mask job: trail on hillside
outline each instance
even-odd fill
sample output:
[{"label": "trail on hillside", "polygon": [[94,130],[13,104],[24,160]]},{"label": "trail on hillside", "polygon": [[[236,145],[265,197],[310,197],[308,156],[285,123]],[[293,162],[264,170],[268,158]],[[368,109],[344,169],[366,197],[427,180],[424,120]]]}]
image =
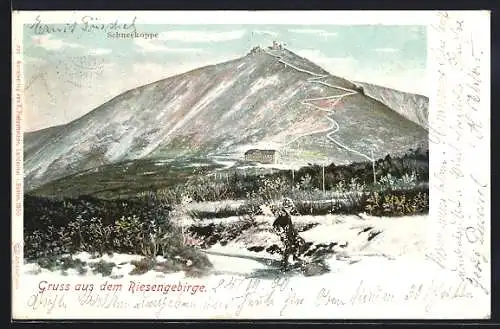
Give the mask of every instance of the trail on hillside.
[{"label": "trail on hillside", "polygon": [[[312,72],[308,70],[300,68],[283,60],[282,56],[273,54],[264,49],[265,53],[278,59],[279,62],[296,70],[313,76],[307,79],[307,83],[317,83],[332,88],[344,91],[346,93],[339,95],[335,95],[318,98],[308,98],[301,100],[301,104],[307,105],[321,111],[327,112],[325,118],[331,122],[331,126],[326,129],[310,132],[297,136],[284,145],[287,146],[301,138],[307,136],[320,133],[327,133],[326,135],[327,139],[344,149],[374,162],[373,158],[363,153],[353,149],[347,146],[334,138],[333,136],[340,128],[339,124],[330,116],[334,115],[334,107],[344,98],[358,93],[357,91],[342,87],[330,84],[322,80],[323,79],[328,77],[328,75],[324,75]],[[334,103],[329,107],[321,107],[309,102],[317,100],[323,100],[325,99],[336,99]]]}]

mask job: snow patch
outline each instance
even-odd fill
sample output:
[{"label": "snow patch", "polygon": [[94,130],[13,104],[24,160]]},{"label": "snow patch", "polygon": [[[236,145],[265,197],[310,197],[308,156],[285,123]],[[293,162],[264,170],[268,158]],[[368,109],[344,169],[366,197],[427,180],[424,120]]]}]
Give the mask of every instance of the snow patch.
[{"label": "snow patch", "polygon": [[120,138],[120,140],[116,141],[110,145],[105,155],[110,162],[116,161],[129,152],[133,142],[137,128],[132,128],[132,131],[125,135]]},{"label": "snow patch", "polygon": [[210,164],[204,163],[191,163],[187,166],[190,167],[203,167],[210,166]]},{"label": "snow patch", "polygon": [[149,175],[156,174],[156,172],[154,171],[146,171],[148,172],[143,172],[142,175]]},{"label": "snow patch", "polygon": [[236,164],[236,161],[224,160],[216,160],[214,159],[213,161],[218,164],[220,164],[224,166],[224,168],[220,168],[219,170],[222,170],[230,168]]}]

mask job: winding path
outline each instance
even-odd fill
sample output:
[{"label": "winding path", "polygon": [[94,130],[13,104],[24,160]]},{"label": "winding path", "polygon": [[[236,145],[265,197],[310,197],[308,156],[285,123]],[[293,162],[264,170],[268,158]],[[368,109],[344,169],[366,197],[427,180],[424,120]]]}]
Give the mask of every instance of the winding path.
[{"label": "winding path", "polygon": [[[301,104],[307,105],[321,111],[327,112],[325,118],[329,120],[332,125],[326,129],[310,132],[297,136],[285,144],[286,146],[303,137],[319,133],[327,133],[326,138],[340,147],[346,150],[354,153],[371,161],[375,161],[373,158],[349,147],[338,141],[333,136],[340,128],[338,123],[330,116],[334,114],[333,108],[345,97],[359,93],[354,90],[330,84],[322,80],[329,76],[315,73],[298,67],[283,60],[281,56],[273,54],[265,49],[264,50],[265,53],[278,59],[279,62],[296,70],[313,76],[307,79],[307,83],[317,83],[332,88],[344,91],[346,93],[339,95],[329,96],[318,98],[308,98],[301,100]],[[309,102],[317,100],[322,100],[325,99],[337,99],[329,108],[324,108]]]}]

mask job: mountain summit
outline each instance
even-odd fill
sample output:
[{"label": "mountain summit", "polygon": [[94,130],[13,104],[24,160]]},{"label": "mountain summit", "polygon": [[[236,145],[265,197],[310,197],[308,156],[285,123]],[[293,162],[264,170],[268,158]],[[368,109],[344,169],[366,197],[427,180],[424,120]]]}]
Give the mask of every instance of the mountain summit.
[{"label": "mountain summit", "polygon": [[271,47],[253,49],[244,57],[197,69],[124,92],[76,120],[64,125],[25,134],[25,186],[27,190],[58,178],[95,167],[126,160],[146,158],[165,158],[230,154],[239,158],[249,148],[273,148],[286,154],[282,161],[316,156],[337,163],[367,160],[373,152],[374,157],[382,157],[389,153],[403,152],[410,148],[427,144],[427,131],[381,102],[366,95],[362,87],[348,80],[332,75],[317,65],[276,44]]}]

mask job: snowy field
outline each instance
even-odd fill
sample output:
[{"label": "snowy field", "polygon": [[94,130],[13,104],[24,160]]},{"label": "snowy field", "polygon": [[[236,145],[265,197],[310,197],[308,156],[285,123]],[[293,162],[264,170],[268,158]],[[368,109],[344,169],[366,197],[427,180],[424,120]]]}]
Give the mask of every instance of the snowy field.
[{"label": "snowy field", "polygon": [[[391,218],[380,218],[363,215],[353,216],[329,215],[325,216],[294,216],[294,223],[298,226],[302,224],[319,224],[299,234],[308,242],[328,244],[335,241],[339,246],[329,262],[334,273],[350,270],[346,264],[370,261],[374,259],[384,262],[389,260],[393,261],[403,257],[423,258],[425,250],[425,229],[428,216],[419,216]],[[257,225],[241,233],[237,238],[225,245],[216,244],[205,251],[214,266],[214,273],[227,273],[244,276],[252,276],[252,271],[264,269],[269,266],[264,260],[268,260],[270,264],[280,259],[279,254],[269,254],[264,250],[260,252],[249,251],[248,248],[259,246],[267,246],[273,244],[280,244],[279,239],[270,229],[273,219],[268,216],[256,216]],[[84,252],[73,255],[73,259],[79,259],[89,265],[101,261],[109,262],[117,264],[111,277],[116,278],[128,277],[134,266],[129,263],[134,260],[140,260],[143,256],[121,254],[105,255],[101,257],[92,257],[89,253]],[[80,275],[76,270],[69,269],[66,274],[50,272],[34,263],[24,264],[25,274],[34,275],[43,275],[47,274],[64,277],[71,275]],[[211,223],[222,224],[237,221],[237,216],[225,218],[217,218],[203,221],[204,226]],[[191,225],[200,221],[192,220],[186,220],[183,225]],[[150,276],[156,275],[153,271],[143,275]],[[369,237],[374,233],[378,234],[370,240]],[[159,256],[157,260],[161,261],[163,257]]]},{"label": "snowy field", "polygon": [[[78,253],[72,258],[83,260],[88,268],[84,273],[71,268],[63,272],[44,269],[34,263],[24,263],[20,285],[28,298],[18,307],[31,312],[29,316],[73,318],[69,305],[75,304],[82,310],[76,317],[177,318],[360,318],[375,318],[392,317],[407,318],[429,316],[451,317],[462,312],[472,300],[472,286],[456,281],[456,275],[443,270],[436,264],[425,259],[427,216],[419,216],[392,218],[378,218],[366,216],[298,216],[293,219],[297,226],[313,223],[318,225],[299,233],[305,240],[316,244],[336,242],[335,252],[327,258],[328,273],[309,277],[299,272],[281,273],[279,266],[280,254],[271,254],[263,250],[255,253],[247,248],[280,242],[269,229],[273,218],[258,216],[256,226],[244,231],[235,239],[225,245],[216,244],[204,251],[213,265],[211,271],[202,277],[192,278],[181,272],[165,274],[154,269],[139,275],[130,274],[134,268],[131,262],[141,260],[142,256],[117,254],[94,257],[87,253]],[[116,265],[109,276],[93,273],[89,268],[99,261],[111,262]],[[171,285],[170,291],[136,291],[141,284]],[[229,223],[236,218],[205,220],[205,222]],[[106,291],[120,286],[120,291]],[[59,286],[50,288],[49,282]],[[425,282],[420,287],[414,283]],[[42,293],[39,288],[48,290]]]}]

